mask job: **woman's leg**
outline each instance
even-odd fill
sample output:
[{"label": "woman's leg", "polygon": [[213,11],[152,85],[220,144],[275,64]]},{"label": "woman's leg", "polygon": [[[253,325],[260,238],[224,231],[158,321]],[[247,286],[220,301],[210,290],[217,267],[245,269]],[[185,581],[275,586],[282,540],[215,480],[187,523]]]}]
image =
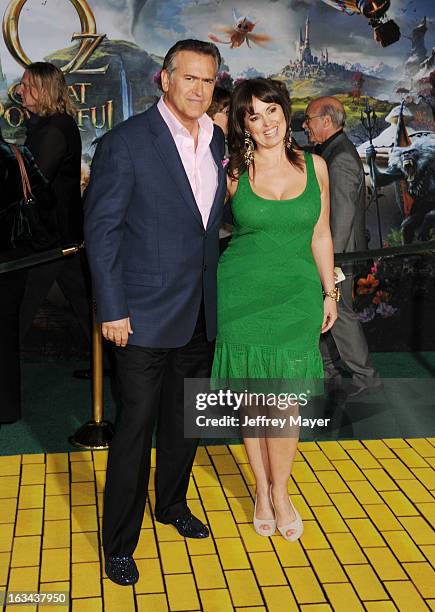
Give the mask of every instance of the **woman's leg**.
[{"label": "woman's leg", "polygon": [[[244,438],[244,443],[250,464],[255,477],[257,501],[256,518],[261,519],[274,519],[275,517],[270,498],[270,470],[268,456],[268,452],[265,438]],[[270,531],[270,526],[266,524],[260,526],[264,532]]]},{"label": "woman's leg", "polygon": [[[284,436],[273,436],[266,438],[271,484],[272,484],[271,495],[275,511],[278,528],[287,525],[295,520],[296,516],[293,507],[289,500],[288,488],[288,484],[291,473],[299,439],[300,429],[298,425],[289,425]],[[287,399],[287,408],[283,409],[278,405],[271,408],[272,417],[285,417],[288,423],[291,417],[296,419],[299,415],[299,407],[298,403],[294,403]],[[295,530],[289,529],[286,533],[287,536],[292,536]]]},{"label": "woman's leg", "polygon": [[[275,438],[266,438],[272,488],[271,493],[277,520],[277,527],[281,527],[295,520],[296,516],[289,500],[288,488],[288,484],[298,443],[298,437]],[[286,533],[287,536],[291,536],[294,530],[289,529]]]}]

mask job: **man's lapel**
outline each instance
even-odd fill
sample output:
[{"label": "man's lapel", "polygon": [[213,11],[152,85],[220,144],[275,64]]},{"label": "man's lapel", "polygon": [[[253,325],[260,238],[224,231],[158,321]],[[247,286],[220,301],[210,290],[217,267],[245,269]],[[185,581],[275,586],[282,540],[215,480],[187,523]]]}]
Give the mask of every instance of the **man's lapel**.
[{"label": "man's lapel", "polygon": [[326,160],[330,159],[333,155],[337,149],[342,149],[343,145],[347,138],[343,131],[338,136],[328,143],[326,147],[322,150],[321,156]]},{"label": "man's lapel", "polygon": [[[156,104],[146,112],[151,130],[155,136],[154,143],[159,156],[176,183],[183,198],[200,224],[203,225],[202,217],[199,210],[186,173],[176,146],[170,131],[158,110]],[[226,190],[226,174],[222,164],[222,152],[218,144],[218,140],[214,134],[210,146],[213,157],[217,167],[218,177],[218,183],[213,203],[208,220],[207,227],[210,227],[215,218],[220,214]]]},{"label": "man's lapel", "polygon": [[226,191],[226,173],[223,165],[222,152],[220,149],[215,136],[216,132],[216,127],[215,132],[210,145],[212,155],[217,167],[218,175],[218,183],[214,199],[208,220],[207,227],[210,227],[214,221],[216,216],[221,213]]},{"label": "man's lapel", "polygon": [[157,151],[162,161],[175,182],[183,198],[191,210],[198,221],[203,224],[201,215],[199,210],[186,173],[176,146],[169,129],[158,111],[157,106],[153,106],[148,113],[149,124],[155,136],[154,143]]}]

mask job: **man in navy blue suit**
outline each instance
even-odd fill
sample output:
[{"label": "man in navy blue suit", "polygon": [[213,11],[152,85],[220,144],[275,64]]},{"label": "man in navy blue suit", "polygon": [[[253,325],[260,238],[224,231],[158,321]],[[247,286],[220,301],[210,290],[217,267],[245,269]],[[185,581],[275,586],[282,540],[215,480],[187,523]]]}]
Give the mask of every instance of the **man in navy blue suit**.
[{"label": "man in navy blue suit", "polygon": [[85,237],[99,319],[104,337],[114,343],[119,401],[114,437],[109,452],[104,503],[103,542],[108,577],[119,584],[128,585],[138,581],[138,571],[132,556],[138,542],[146,501],[153,431],[156,422],[156,521],[175,526],[184,537],[204,538],[209,535],[207,527],[190,512],[186,502],[187,489],[198,440],[184,438],[183,378],[209,377],[216,327],[216,273],[218,257],[218,236],[226,190],[226,180],[222,162],[224,155],[224,136],[205,113],[211,101],[220,58],[219,51],[212,43],[186,39],[175,44],[165,57],[161,77],[164,94],[158,104],[118,125],[102,138],[95,154],[85,208]]}]

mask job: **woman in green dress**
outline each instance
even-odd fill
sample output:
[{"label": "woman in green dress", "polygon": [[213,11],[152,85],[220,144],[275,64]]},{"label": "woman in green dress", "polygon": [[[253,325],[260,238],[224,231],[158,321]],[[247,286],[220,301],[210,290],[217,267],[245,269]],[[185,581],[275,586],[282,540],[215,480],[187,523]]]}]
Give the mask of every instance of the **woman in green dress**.
[{"label": "woman in green dress", "polygon": [[[331,328],[337,316],[336,295],[333,272],[333,251],[329,222],[329,191],[326,164],[320,157],[301,151],[292,138],[290,124],[290,98],[284,85],[276,80],[259,78],[244,81],[235,89],[230,107],[229,130],[229,149],[230,155],[228,189],[234,220],[233,238],[221,259],[218,270],[218,331],[212,378],[221,381],[235,379],[274,379],[313,382],[324,377],[319,345],[320,334]],[[244,437],[245,448],[256,480],[256,500],[254,512],[254,527],[259,535],[271,536],[277,527],[286,540],[293,541],[301,536],[303,529],[302,522],[288,495],[288,483],[297,446],[298,433],[283,437]],[[322,298],[322,284],[325,294]]]}]

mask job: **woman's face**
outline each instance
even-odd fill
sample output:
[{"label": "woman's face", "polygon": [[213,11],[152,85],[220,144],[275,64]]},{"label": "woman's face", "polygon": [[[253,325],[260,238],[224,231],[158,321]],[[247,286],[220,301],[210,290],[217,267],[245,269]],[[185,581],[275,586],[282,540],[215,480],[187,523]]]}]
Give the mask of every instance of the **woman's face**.
[{"label": "woman's face", "polygon": [[270,102],[265,102],[253,97],[252,102],[254,114],[245,113],[245,127],[250,133],[258,148],[272,148],[278,145],[284,147],[284,140],[287,129],[286,121],[282,107],[278,103]]},{"label": "woman's face", "polygon": [[228,133],[228,118],[229,106],[226,106],[221,110],[215,113],[214,117],[213,118],[213,122],[221,128],[224,133],[225,137],[227,137]]},{"label": "woman's face", "polygon": [[39,96],[39,92],[35,86],[31,84],[29,72],[25,71],[21,80],[21,81],[16,89],[16,91],[20,96],[22,100],[22,105],[29,111],[36,114],[38,102]]}]

